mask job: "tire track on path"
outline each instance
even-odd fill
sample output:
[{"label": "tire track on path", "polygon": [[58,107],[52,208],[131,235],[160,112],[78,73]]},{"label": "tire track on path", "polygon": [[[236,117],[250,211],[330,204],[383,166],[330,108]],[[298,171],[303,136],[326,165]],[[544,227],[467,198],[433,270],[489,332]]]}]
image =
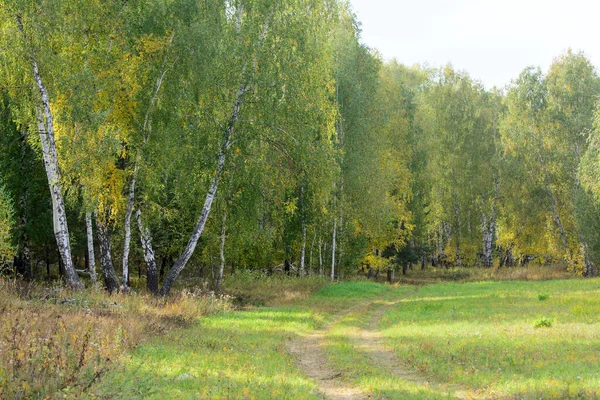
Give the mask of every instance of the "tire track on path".
[{"label": "tire track on path", "polygon": [[398,358],[395,352],[387,347],[386,340],[383,336],[380,327],[381,320],[386,311],[398,305],[405,299],[416,294],[418,289],[413,292],[407,293],[400,298],[393,301],[386,301],[372,313],[373,314],[365,328],[360,329],[359,333],[353,338],[357,349],[367,356],[374,364],[382,368],[390,373],[395,377],[416,385],[427,386],[439,392],[443,395],[458,399],[486,399],[488,398],[476,392],[468,390],[457,384],[445,384],[435,381],[424,375],[405,367],[403,362]]},{"label": "tire track on path", "polygon": [[319,391],[324,398],[332,400],[363,400],[371,397],[361,389],[349,384],[342,379],[342,373],[330,366],[324,349],[326,337],[332,327],[340,321],[346,316],[352,313],[368,307],[376,300],[371,301],[362,303],[345,310],[335,315],[332,320],[320,329],[311,333],[304,337],[291,341],[288,347],[290,352],[294,357],[305,374],[317,384]]}]

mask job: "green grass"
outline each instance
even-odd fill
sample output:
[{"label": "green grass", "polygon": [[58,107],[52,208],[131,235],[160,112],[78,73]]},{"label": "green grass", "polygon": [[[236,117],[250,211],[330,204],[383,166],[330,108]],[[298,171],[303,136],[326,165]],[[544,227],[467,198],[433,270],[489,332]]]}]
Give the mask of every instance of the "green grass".
[{"label": "green grass", "polygon": [[333,326],[327,341],[326,351],[331,363],[337,370],[341,371],[344,378],[354,386],[362,388],[364,392],[372,394],[374,399],[403,399],[410,400],[433,399],[444,399],[449,398],[448,394],[420,382],[400,379],[368,356],[358,345],[361,330],[367,329],[372,315],[377,308],[384,306],[384,301],[392,301],[401,296],[409,296],[414,293],[415,289],[411,287],[401,286],[385,295],[382,299],[371,304],[367,309],[363,309],[350,313]]},{"label": "green grass", "polygon": [[369,282],[353,282],[323,287],[311,297],[292,306],[273,308],[258,308],[244,311],[226,312],[202,319],[197,325],[154,339],[128,355],[88,393],[93,396],[116,398],[190,399],[195,398],[226,399],[242,398],[255,399],[319,399],[314,383],[302,374],[287,351],[287,341],[322,326],[335,313],[351,306],[362,300],[370,299],[390,291],[391,287]]},{"label": "green grass", "polygon": [[[405,299],[396,307],[385,314],[382,323],[383,333],[400,358],[416,371],[442,382],[462,384],[496,398],[600,398],[600,376],[599,360],[600,348],[600,279],[532,282],[493,282],[458,284],[442,284],[423,287],[416,296]],[[545,294],[542,302],[539,293]]]},{"label": "green grass", "polygon": [[[342,379],[379,399],[447,399],[459,390],[483,395],[489,398],[524,399],[600,398],[600,366],[600,279],[521,282],[444,283],[421,287],[393,287],[369,282],[355,282],[324,286],[308,298],[287,305],[226,312],[204,318],[192,326],[155,339],[130,353],[87,392],[91,396],[122,398],[190,399],[195,398],[226,399],[320,399],[314,383],[301,372],[287,351],[288,341],[327,324],[336,313],[365,302],[331,325],[326,337],[325,350],[331,366],[342,373]],[[378,324],[385,346],[402,360],[405,368],[429,383],[399,379],[372,359],[357,343],[360,332],[368,327],[376,310],[387,302],[396,301],[382,316]],[[543,320],[542,328],[535,327]]]}]

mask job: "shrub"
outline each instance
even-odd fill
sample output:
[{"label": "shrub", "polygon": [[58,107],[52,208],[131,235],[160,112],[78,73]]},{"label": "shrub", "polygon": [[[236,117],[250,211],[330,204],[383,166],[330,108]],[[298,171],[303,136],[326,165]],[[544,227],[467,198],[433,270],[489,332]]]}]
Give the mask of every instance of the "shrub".
[{"label": "shrub", "polygon": [[545,317],[541,317],[541,318],[536,321],[535,320],[534,327],[537,328],[548,328],[552,327],[553,323],[553,320],[550,318]]}]

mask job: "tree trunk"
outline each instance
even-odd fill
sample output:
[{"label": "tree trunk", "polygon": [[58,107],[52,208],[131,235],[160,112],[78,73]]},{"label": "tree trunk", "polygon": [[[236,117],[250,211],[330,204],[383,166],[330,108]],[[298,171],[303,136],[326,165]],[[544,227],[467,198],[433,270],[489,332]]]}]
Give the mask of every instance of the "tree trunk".
[{"label": "tree trunk", "polygon": [[[40,74],[33,50],[29,49],[29,54],[34,79],[40,95],[43,111],[36,107],[37,121],[45,168],[52,200],[54,234],[56,239],[59,252],[64,265],[66,279],[71,288],[77,290],[82,289],[83,285],[73,265],[71,251],[69,233],[66,214],[56,147],[52,113],[50,107],[50,102],[47,91]],[[24,44],[29,43],[23,26],[21,16],[16,17],[19,30],[23,34]]]},{"label": "tree trunk", "polygon": [[323,262],[322,251],[322,240],[320,236],[319,238],[318,248],[319,250],[319,276],[322,277],[324,276]]},{"label": "tree trunk", "polygon": [[100,251],[100,262],[105,285],[105,287],[110,294],[119,290],[119,283],[113,265],[111,248],[109,231],[105,224],[97,218],[97,228]]},{"label": "tree trunk", "polygon": [[387,281],[390,283],[394,283],[395,279],[395,268],[389,268],[387,272]]},{"label": "tree trunk", "polygon": [[[124,247],[122,264],[123,266],[123,286],[126,290],[129,285],[129,257],[131,237],[131,219],[133,212],[135,201],[135,192],[138,170],[141,158],[142,149],[139,148],[135,160],[135,164],[130,184],[128,196],[128,201],[124,224]],[[151,98],[149,106],[146,112],[142,129],[143,133],[143,141],[142,148],[146,145],[149,140],[152,133],[152,114],[161,88],[168,69],[166,66],[166,53],[163,61],[162,72],[157,79],[155,89]],[[174,31],[167,46],[171,47],[175,33]]]},{"label": "tree trunk", "polygon": [[482,245],[483,255],[483,264],[485,268],[491,267],[492,263],[493,242],[493,238],[495,230],[495,218],[492,212],[492,215],[488,221],[487,217],[484,213],[482,216],[482,223],[483,241]]},{"label": "tree trunk", "polygon": [[129,188],[127,208],[125,216],[124,227],[124,245],[122,263],[122,285],[124,290],[127,291],[129,286],[129,257],[131,237],[131,217],[132,217],[135,199],[135,192],[137,173],[137,164],[135,165]]},{"label": "tree trunk", "polygon": [[[165,278],[160,294],[167,297],[175,281],[191,257],[205,226],[206,221],[210,213],[211,209],[225,165],[227,153],[231,145],[244,97],[250,86],[249,82],[245,81],[246,77],[246,64],[242,69],[242,78],[243,82],[237,90],[236,98],[228,125],[225,131],[222,145],[217,158],[217,166],[216,171],[205,199],[205,202],[195,228],[185,249],[173,266]],[[267,21],[259,37],[258,45],[261,45],[264,40],[269,25]]]},{"label": "tree trunk", "polygon": [[457,203],[455,203],[454,206],[455,215],[456,223],[455,233],[456,239],[456,246],[455,250],[456,258],[456,264],[458,267],[462,267],[462,263],[460,245],[460,230],[461,224],[459,211],[459,207]]},{"label": "tree trunk", "polygon": [[300,262],[300,267],[299,272],[300,276],[304,276],[305,274],[305,262],[306,242],[306,226],[304,223],[302,228],[303,232],[303,237],[301,253]]},{"label": "tree trunk", "polygon": [[95,265],[95,256],[93,236],[92,216],[90,212],[86,212],[85,221],[86,221],[87,243],[88,268],[90,275],[91,280],[94,286],[97,286],[97,277]]},{"label": "tree trunk", "polygon": [[334,221],[332,239],[332,251],[331,270],[331,274],[330,278],[333,282],[335,278],[335,263],[336,243],[337,223],[337,217],[334,217]]},{"label": "tree trunk", "polygon": [[315,231],[311,245],[309,259],[309,265],[308,267],[309,271],[309,275],[311,275],[311,277],[314,273],[313,268],[313,254],[314,246],[316,239],[317,235]]},{"label": "tree trunk", "polygon": [[141,211],[138,209],[136,213],[136,217],[140,234],[140,239],[144,257],[144,260],[146,264],[147,288],[153,295],[158,295],[159,291],[159,281],[155,255],[152,244],[152,238],[149,229],[143,225]]},{"label": "tree trunk", "polygon": [[216,281],[215,290],[217,293],[220,289],[222,283],[225,265],[225,255],[224,251],[226,239],[226,225],[227,213],[225,209],[223,212],[222,227],[221,231],[220,252],[220,266]]},{"label": "tree trunk", "polygon": [[549,185],[547,185],[547,189],[551,202],[553,214],[553,218],[556,225],[559,230],[561,240],[563,245],[565,249],[565,253],[568,254],[569,250],[569,247],[567,239],[566,233],[562,224],[558,210],[555,198]]}]

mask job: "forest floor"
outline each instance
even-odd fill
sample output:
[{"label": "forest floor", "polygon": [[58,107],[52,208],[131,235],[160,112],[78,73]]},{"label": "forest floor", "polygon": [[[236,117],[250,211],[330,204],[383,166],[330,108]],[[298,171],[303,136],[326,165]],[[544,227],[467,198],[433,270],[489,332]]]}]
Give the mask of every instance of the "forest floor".
[{"label": "forest floor", "polygon": [[573,279],[530,282],[502,281],[393,286],[361,281],[325,286],[308,299],[295,299],[278,306],[247,306],[243,310],[222,312],[202,318],[198,323],[153,339],[130,352],[86,392],[86,396],[94,398],[321,399],[441,399],[450,398],[477,399],[600,398],[600,368],[597,356],[600,352],[600,279]]}]

